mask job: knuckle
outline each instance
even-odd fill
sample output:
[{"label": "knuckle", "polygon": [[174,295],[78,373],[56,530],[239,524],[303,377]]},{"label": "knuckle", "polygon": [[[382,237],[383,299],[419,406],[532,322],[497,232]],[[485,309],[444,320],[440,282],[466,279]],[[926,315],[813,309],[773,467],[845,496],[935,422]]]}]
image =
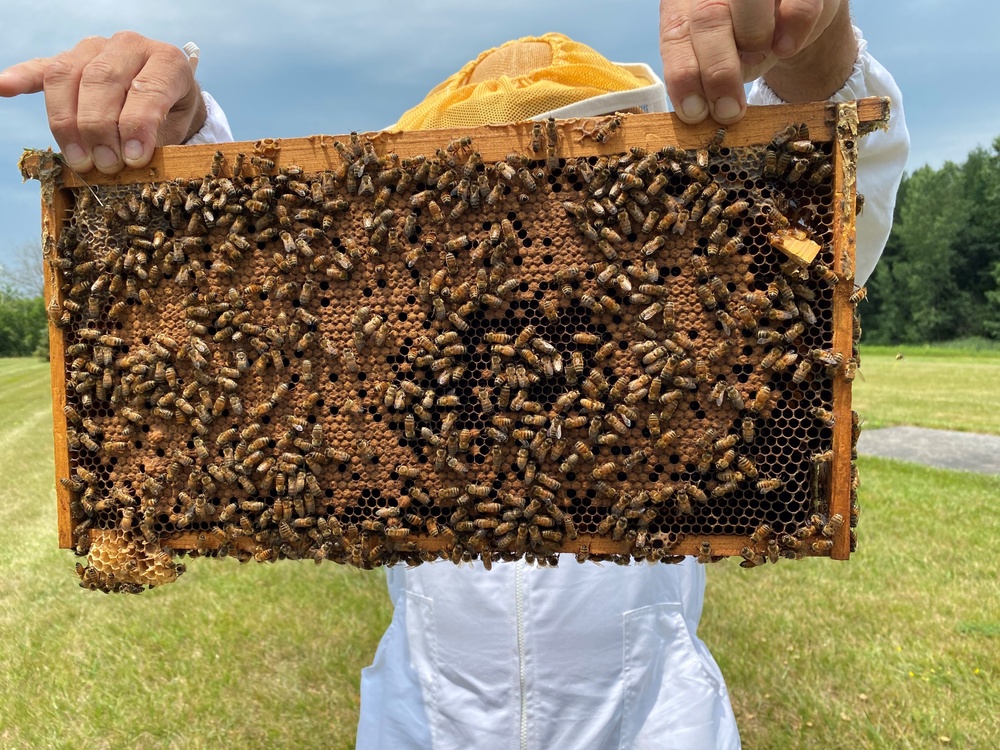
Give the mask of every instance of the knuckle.
[{"label": "knuckle", "polygon": [[814,23],[819,19],[822,11],[822,4],[813,0],[806,0],[798,2],[783,3],[781,7],[781,11],[786,23],[798,30],[804,28],[811,28]]},{"label": "knuckle", "polygon": [[687,39],[690,35],[690,28],[688,19],[680,16],[664,16],[661,21],[660,28],[660,36],[662,41],[666,43],[675,43]]},{"label": "knuckle", "polygon": [[48,118],[48,122],[50,130],[57,141],[62,142],[63,139],[71,137],[76,132],[77,126],[77,122],[74,113],[67,111],[51,112]]},{"label": "knuckle", "polygon": [[108,141],[113,134],[117,139],[117,122],[115,118],[102,111],[80,111],[77,116],[77,126],[85,142],[98,143]]},{"label": "knuckle", "polygon": [[728,2],[724,0],[698,0],[692,10],[691,21],[692,27],[699,28],[714,29],[731,22],[731,15]]},{"label": "knuckle", "polygon": [[136,32],[127,30],[115,32],[110,39],[111,42],[130,45],[136,44],[140,44],[146,41],[146,37],[141,35]]},{"label": "knuckle", "polygon": [[762,27],[743,30],[737,36],[737,46],[740,51],[747,52],[765,52],[769,50],[771,45],[772,33]]},{"label": "knuckle", "polygon": [[148,120],[155,121],[161,119],[174,107],[175,103],[170,94],[172,88],[168,79],[160,75],[144,73],[142,77],[138,77],[133,81],[129,96],[130,102],[139,101],[143,111],[148,113]]},{"label": "knuckle", "polygon": [[707,90],[712,91],[718,91],[726,88],[732,85],[733,81],[740,78],[738,69],[724,60],[719,60],[705,65],[702,69],[702,80]]},{"label": "knuckle", "polygon": [[145,108],[131,113],[124,113],[118,123],[118,127],[123,139],[136,137],[141,139],[150,136],[156,137],[160,124],[164,121],[163,112],[153,111]]},{"label": "knuckle", "polygon": [[665,72],[665,83],[671,92],[688,92],[700,88],[700,75],[698,67],[692,64],[681,64],[672,66],[670,70]]},{"label": "knuckle", "polygon": [[52,58],[45,67],[43,77],[46,88],[52,85],[59,85],[67,81],[72,80],[76,73],[76,67],[65,53],[63,53]]},{"label": "knuckle", "polygon": [[177,66],[182,68],[187,72],[189,69],[185,53],[179,48],[174,45],[165,44],[159,52],[164,58],[165,62],[172,66]]},{"label": "knuckle", "polygon": [[81,86],[105,86],[116,83],[120,76],[119,71],[112,60],[104,58],[96,58],[89,63],[84,69],[81,78]]},{"label": "knuckle", "polygon": [[90,57],[104,49],[107,45],[109,41],[107,38],[95,35],[83,38],[79,41],[72,50],[70,54]]}]

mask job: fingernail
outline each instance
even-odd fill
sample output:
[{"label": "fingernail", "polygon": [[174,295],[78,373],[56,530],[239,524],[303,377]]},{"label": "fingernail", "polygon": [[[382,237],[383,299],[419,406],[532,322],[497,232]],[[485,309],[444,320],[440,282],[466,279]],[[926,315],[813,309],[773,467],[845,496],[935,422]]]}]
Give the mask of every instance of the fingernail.
[{"label": "fingernail", "polygon": [[735,98],[729,97],[722,97],[715,101],[714,111],[716,120],[729,120],[737,118],[741,113],[741,108],[739,103]]},{"label": "fingernail", "polygon": [[112,169],[118,162],[118,158],[113,150],[106,146],[97,146],[93,152],[94,162],[99,169]]},{"label": "fingernail", "polygon": [[779,38],[774,45],[774,50],[777,55],[782,56],[789,56],[794,52],[796,47],[795,40],[791,37],[786,35]]},{"label": "fingernail", "polygon": [[700,95],[692,95],[685,98],[681,104],[681,111],[685,119],[693,121],[697,121],[703,119],[707,112],[707,106],[705,101]]},{"label": "fingernail", "polygon": [[123,148],[123,156],[125,160],[133,162],[139,160],[143,155],[143,146],[141,142],[134,139],[132,139],[125,142]]},{"label": "fingernail", "polygon": [[86,153],[82,147],[76,144],[69,144],[64,148],[63,153],[66,160],[71,166],[76,167],[82,165],[87,159]]}]

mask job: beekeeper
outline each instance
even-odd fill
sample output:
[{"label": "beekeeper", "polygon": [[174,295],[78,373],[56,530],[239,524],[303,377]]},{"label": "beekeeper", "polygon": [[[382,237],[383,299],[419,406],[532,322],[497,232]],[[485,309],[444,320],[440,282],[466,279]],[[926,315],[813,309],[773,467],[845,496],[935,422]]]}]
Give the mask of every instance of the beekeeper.
[{"label": "beekeeper", "polygon": [[[693,750],[741,746],[724,679],[697,631],[704,600],[705,568],[690,558],[680,565],[599,566],[565,557],[557,568],[539,568],[520,562],[483,566],[444,563],[386,570],[394,615],[370,666],[363,671],[357,746],[363,750],[449,749],[594,750],[632,748]],[[861,142],[858,187],[868,200],[857,225],[857,283],[865,283],[888,237],[895,195],[909,149],[900,93],[889,73],[868,54],[861,32],[851,26],[846,0],[745,0],[715,3],[662,0],[660,32],[666,87],[645,64],[612,64],[591,49],[557,34],[526,38],[485,52],[433,90],[395,125],[401,129],[468,126],[545,117],[589,117],[617,111],[663,111],[668,93],[680,118],[693,124],[710,116],[723,125],[741,119],[747,105],[889,96],[893,104],[889,131],[872,133]],[[178,48],[126,32],[107,39],[89,38],[57,57],[27,61],[0,73],[0,96],[45,90],[51,130],[71,167],[81,174],[95,167],[106,174],[147,164],[155,145],[232,140],[225,116],[213,98],[199,91],[188,59]],[[87,75],[98,62],[107,76]],[[755,81],[745,98],[743,81]]]},{"label": "beekeeper", "polygon": [[[395,614],[371,665],[363,671],[357,746],[363,750],[407,748],[570,750],[625,748],[693,750],[741,747],[723,675],[696,631],[704,602],[705,567],[688,558],[681,565],[596,566],[565,555],[557,568],[538,568],[521,561],[491,567],[438,564],[386,570]],[[546,117],[591,117],[615,111],[663,111],[666,106],[663,85],[645,65],[613,65],[588,48],[557,34],[515,41],[483,53],[432,91],[395,124],[399,129],[446,128]],[[888,236],[895,194],[909,149],[899,92],[890,75],[867,52],[862,37],[852,29],[843,3],[838,49],[828,57],[844,66],[838,78],[818,64],[813,72],[825,90],[785,77],[781,91],[790,99],[892,97],[893,129],[862,140],[858,187],[868,198],[858,225],[858,283],[865,283]],[[749,95],[750,103],[775,104],[783,101],[764,79],[756,81]],[[702,96],[677,83],[680,100],[692,107],[692,120],[705,116]],[[731,119],[746,108],[742,98],[713,105]],[[673,53],[664,52],[667,69]]]}]

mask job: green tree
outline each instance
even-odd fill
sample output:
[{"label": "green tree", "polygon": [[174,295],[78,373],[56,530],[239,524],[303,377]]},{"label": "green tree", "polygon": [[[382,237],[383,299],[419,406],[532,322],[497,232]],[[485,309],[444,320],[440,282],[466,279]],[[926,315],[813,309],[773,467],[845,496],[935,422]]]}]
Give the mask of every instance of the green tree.
[{"label": "green tree", "polygon": [[991,276],[993,281],[993,288],[984,293],[985,301],[983,319],[984,335],[993,338],[1000,339],[1000,260],[993,265]]},{"label": "green tree", "polygon": [[997,288],[998,283],[993,270],[1000,259],[1000,137],[994,141],[992,152],[979,148],[971,152],[963,167],[962,193],[964,202],[969,208],[967,219],[954,236],[954,276],[967,298],[970,316],[969,333],[976,335],[988,334],[984,327],[983,311],[987,303],[986,293]]},{"label": "green tree", "polygon": [[47,323],[44,305],[41,297],[28,298],[13,290],[10,285],[0,281],[0,356],[28,356],[33,354],[43,343],[47,342]]},{"label": "green tree", "polygon": [[954,239],[957,233],[968,221],[969,207],[964,201],[962,192],[963,176],[962,168],[950,162],[940,170],[923,167],[909,176],[904,200],[900,203],[892,246],[877,273],[874,284],[879,293],[881,309],[876,326],[878,335],[871,338],[895,342],[910,343],[940,340],[968,334],[969,296],[957,279],[958,254]]},{"label": "green tree", "polygon": [[995,294],[1000,287],[996,269],[1000,259],[1000,137],[988,149],[975,148],[963,164],[946,163],[939,171],[926,167],[904,177],[897,198],[894,225],[880,263],[869,282],[870,302],[861,309],[867,341],[875,343],[914,343],[968,336],[1000,336],[1000,331],[990,323],[994,318]]},{"label": "green tree", "polygon": [[36,353],[47,357],[48,343],[47,322],[42,294],[43,275],[42,270],[42,255],[39,246],[26,245],[14,251],[12,261],[7,265],[0,265],[0,356],[26,356]]}]

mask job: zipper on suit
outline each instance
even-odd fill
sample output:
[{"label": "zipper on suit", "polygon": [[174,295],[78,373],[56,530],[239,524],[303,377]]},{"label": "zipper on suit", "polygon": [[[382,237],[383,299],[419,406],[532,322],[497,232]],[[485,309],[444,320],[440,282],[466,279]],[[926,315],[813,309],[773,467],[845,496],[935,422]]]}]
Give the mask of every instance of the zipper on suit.
[{"label": "zipper on suit", "polygon": [[516,560],[515,565],[515,600],[518,655],[519,684],[520,690],[520,750],[527,750],[528,736],[526,702],[527,704],[526,685],[525,648],[523,597],[523,584],[522,579],[524,564],[522,560]]}]

